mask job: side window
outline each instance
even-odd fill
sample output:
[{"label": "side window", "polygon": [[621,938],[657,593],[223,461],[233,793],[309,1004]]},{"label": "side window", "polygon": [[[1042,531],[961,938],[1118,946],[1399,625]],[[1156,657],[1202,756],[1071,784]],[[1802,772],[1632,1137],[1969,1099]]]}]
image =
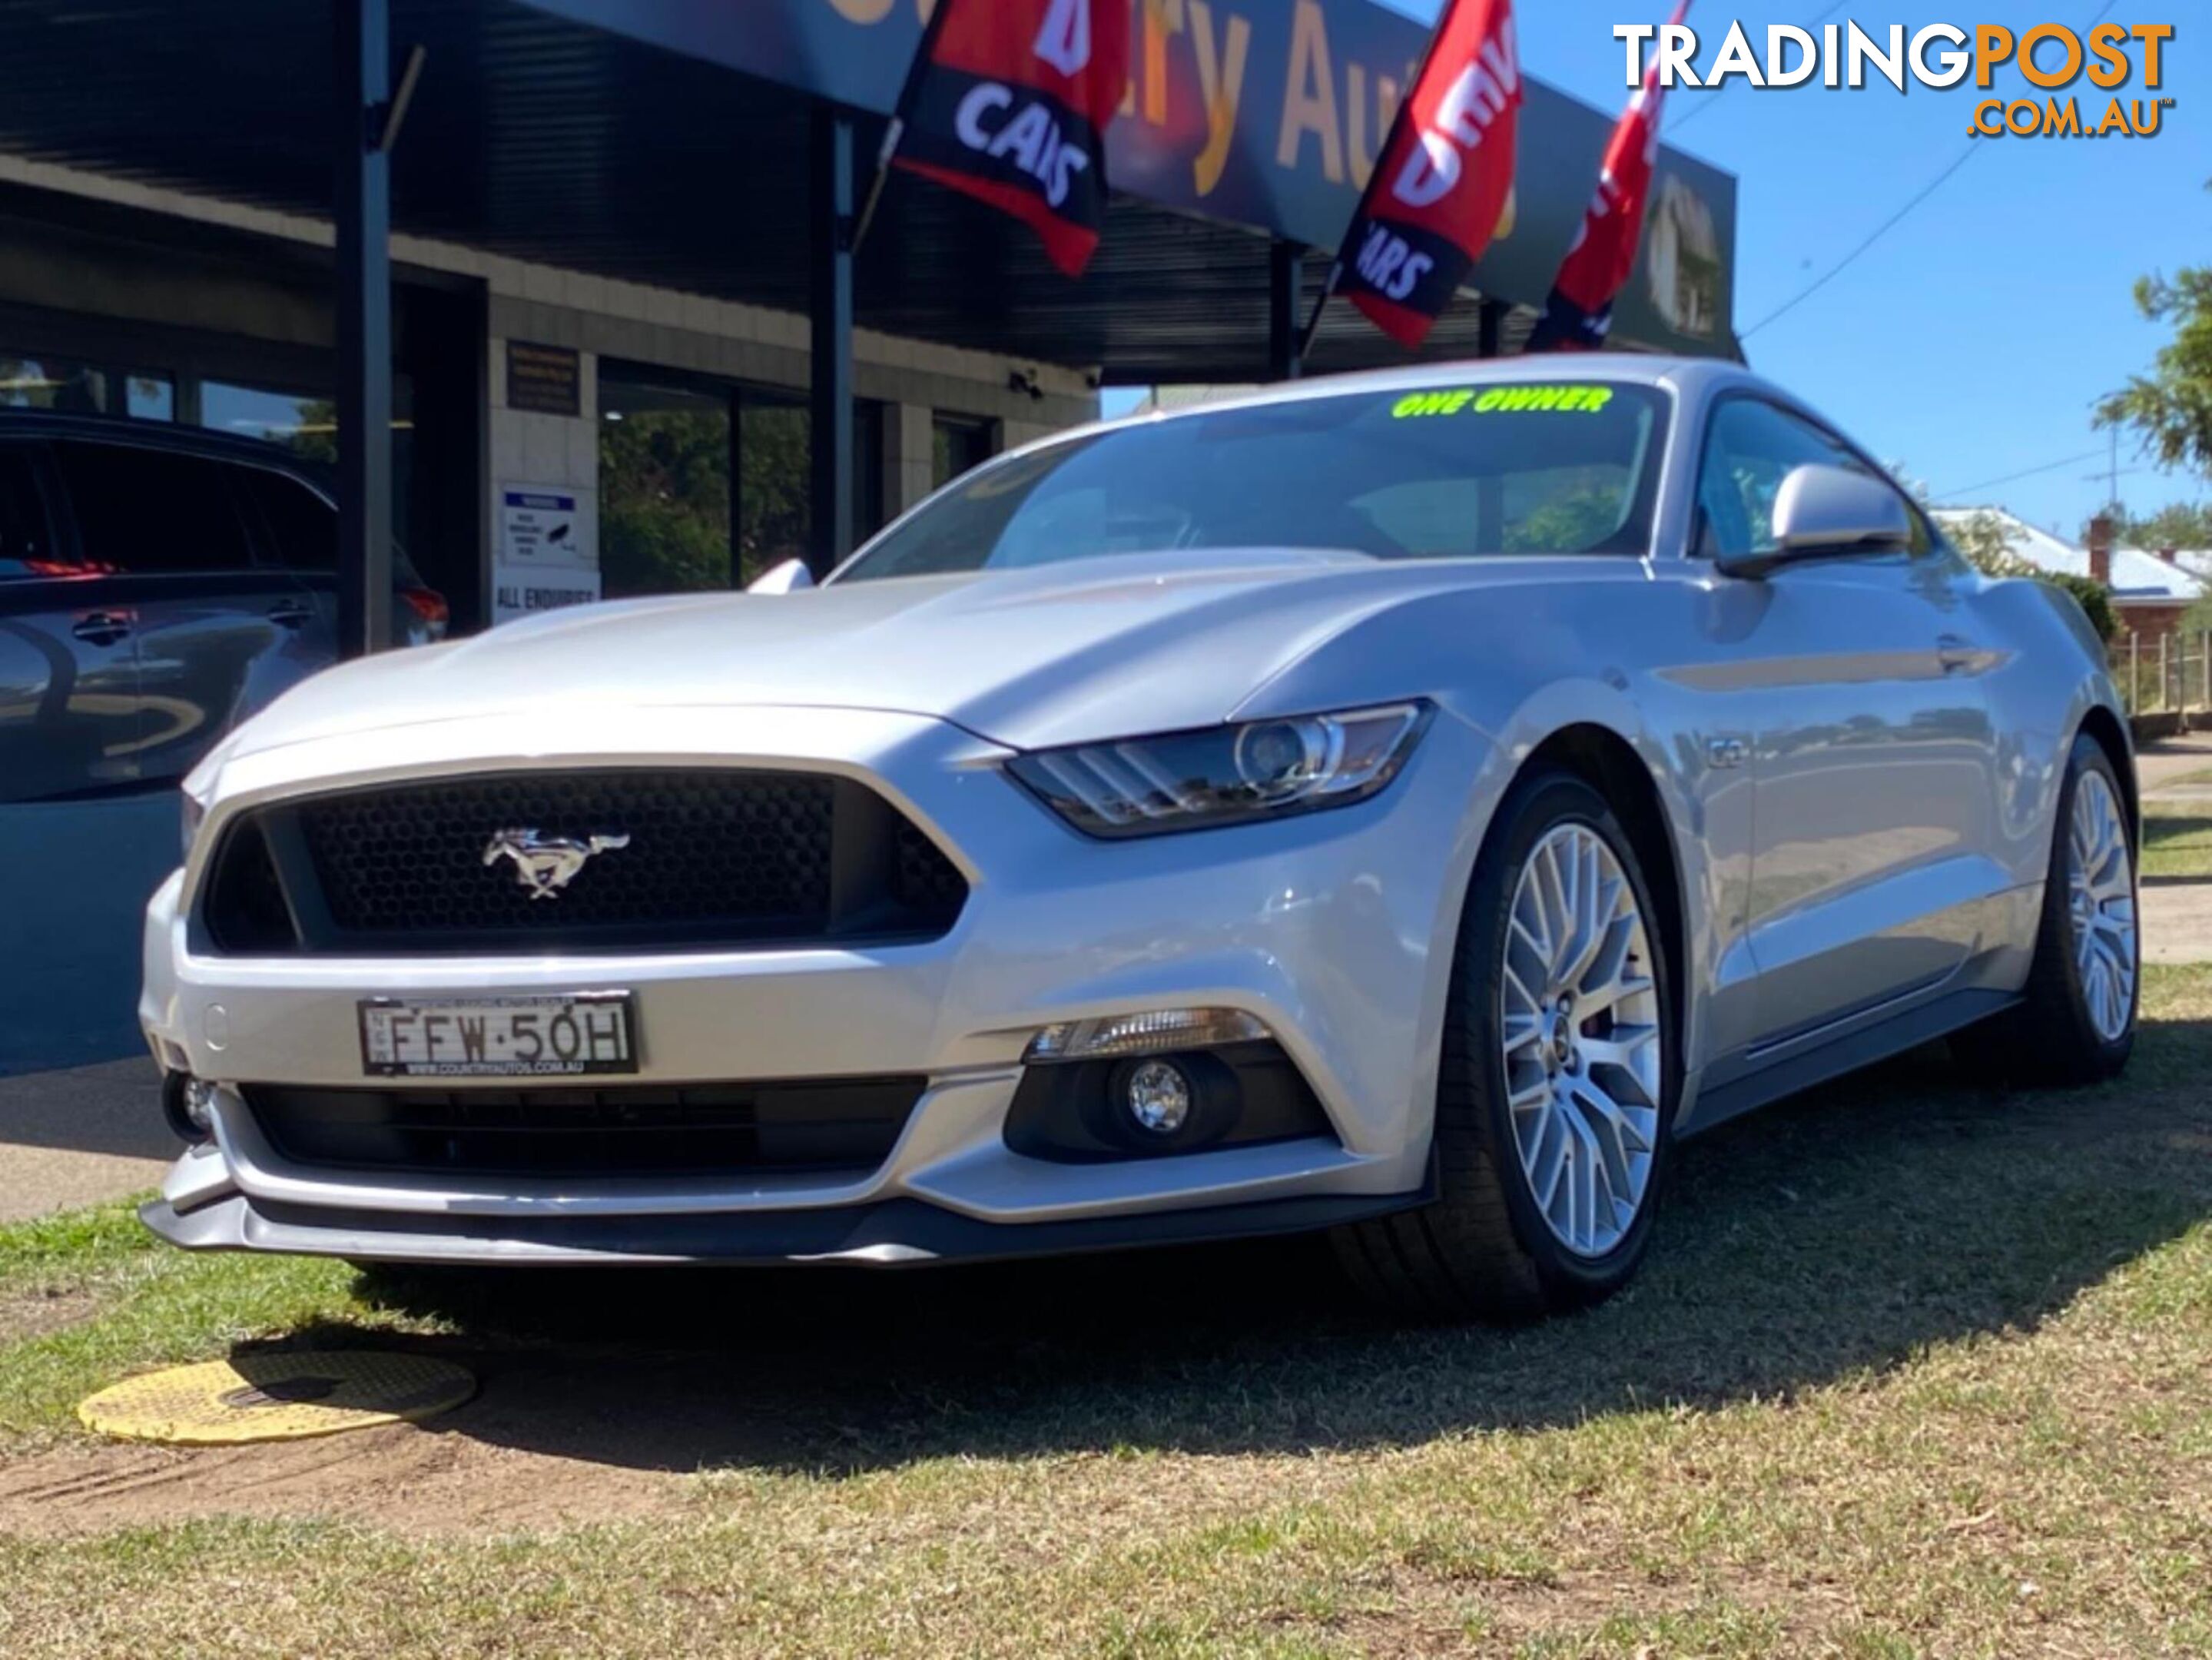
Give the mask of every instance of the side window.
[{"label": "side window", "polygon": [[[1873,471],[1856,453],[1820,429],[1763,400],[1738,397],[1720,403],[1711,419],[1698,479],[1698,501],[1701,532],[1698,551],[1707,557],[1767,552],[1778,546],[1772,528],[1773,504],[1786,476],[1797,466],[1810,464],[1839,466],[1870,475]],[[1916,535],[1915,552],[1920,551],[1923,531]]]},{"label": "side window", "polygon": [[63,441],[52,447],[56,465],[76,517],[82,558],[92,570],[125,575],[176,575],[249,569],[252,563],[245,530],[221,462],[129,445]]},{"label": "side window", "polygon": [[273,470],[242,465],[231,469],[234,480],[258,507],[267,529],[268,561],[289,571],[330,575],[336,570],[337,543],[337,510],[299,480]]},{"label": "side window", "polygon": [[30,453],[18,446],[0,444],[0,581],[58,576],[74,574],[58,562],[35,478]]}]

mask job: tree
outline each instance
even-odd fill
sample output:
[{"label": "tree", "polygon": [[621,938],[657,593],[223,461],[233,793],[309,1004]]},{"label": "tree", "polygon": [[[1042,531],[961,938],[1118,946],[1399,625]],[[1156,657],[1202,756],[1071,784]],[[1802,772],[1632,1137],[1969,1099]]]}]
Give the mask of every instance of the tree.
[{"label": "tree", "polygon": [[729,419],[721,410],[637,410],[601,425],[601,563],[606,596],[728,587],[731,582]]},{"label": "tree", "polygon": [[2098,426],[2131,429],[2140,439],[2144,452],[2167,467],[2183,467],[2212,477],[2212,267],[2186,267],[2169,281],[2160,274],[2139,278],[2135,289],[2136,304],[2148,320],[2172,323],[2174,338],[2158,351],[2151,374],[2132,376],[2125,386],[2099,401],[2095,417]]},{"label": "tree", "polygon": [[2192,503],[2173,502],[2145,517],[2132,514],[2118,503],[2111,504],[2103,511],[2113,520],[2115,544],[2154,550],[2161,549],[2212,549],[2212,502]]}]

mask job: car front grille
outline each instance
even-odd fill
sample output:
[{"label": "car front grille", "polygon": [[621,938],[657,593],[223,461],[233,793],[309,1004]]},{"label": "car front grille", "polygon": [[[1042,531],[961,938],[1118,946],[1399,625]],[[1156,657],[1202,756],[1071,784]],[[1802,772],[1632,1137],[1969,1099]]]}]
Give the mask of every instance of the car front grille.
[{"label": "car front grille", "polygon": [[[216,949],[234,953],[403,954],[559,949],[712,948],[814,941],[935,937],[949,928],[966,899],[966,881],[933,841],[866,785],[827,775],[738,769],[665,769],[501,773],[416,781],[333,794],[258,810],[228,830],[205,888],[204,927]],[[570,850],[565,870],[524,855],[550,842]]]},{"label": "car front grille", "polygon": [[241,1092],[262,1134],[287,1161],[305,1167],[526,1177],[623,1176],[697,1177],[772,1171],[871,1173],[888,1158],[926,1084],[921,1076],[596,1087],[438,1090],[248,1085]]}]

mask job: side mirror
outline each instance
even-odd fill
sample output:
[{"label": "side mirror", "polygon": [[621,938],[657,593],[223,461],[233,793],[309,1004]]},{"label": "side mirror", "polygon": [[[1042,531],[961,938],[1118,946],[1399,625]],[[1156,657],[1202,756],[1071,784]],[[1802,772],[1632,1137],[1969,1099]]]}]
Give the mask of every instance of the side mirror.
[{"label": "side mirror", "polygon": [[1893,485],[1863,473],[1837,466],[1808,464],[1797,467],[1785,477],[1776,496],[1772,516],[1775,548],[1720,559],[1719,567],[1730,575],[1755,578],[1782,564],[1804,559],[1889,550],[1911,545],[1912,522],[1901,495]]},{"label": "side mirror", "polygon": [[781,594],[812,588],[815,585],[809,569],[804,561],[795,557],[785,561],[767,570],[748,585],[744,591],[750,594]]}]

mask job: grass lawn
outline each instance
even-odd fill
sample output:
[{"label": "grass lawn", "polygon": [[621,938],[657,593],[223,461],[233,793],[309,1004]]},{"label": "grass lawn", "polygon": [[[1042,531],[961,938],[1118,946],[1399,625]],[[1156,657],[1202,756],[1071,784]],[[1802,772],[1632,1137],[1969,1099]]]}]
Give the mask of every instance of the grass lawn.
[{"label": "grass lawn", "polygon": [[2143,844],[2141,874],[2146,879],[2200,879],[2212,877],[2212,803],[2199,801],[2162,801],[2152,800],[2143,805]]},{"label": "grass lawn", "polygon": [[[1928,1053],[1731,1126],[1687,1147],[1645,1276],[1602,1310],[1522,1331],[1394,1329],[1351,1305],[1307,1243],[915,1276],[812,1274],[365,1280],[339,1265],[189,1258],[149,1248],[121,1208],[0,1231],[0,1653],[1200,1655],[2142,1655],[2212,1653],[2212,967],[2149,970],[2142,1043],[2121,1085],[2016,1097],[1972,1089]],[[69,1426],[80,1394],[137,1367],[257,1342],[413,1345],[477,1366],[484,1394],[443,1420],[290,1449],[188,1454],[95,1447]]]}]

